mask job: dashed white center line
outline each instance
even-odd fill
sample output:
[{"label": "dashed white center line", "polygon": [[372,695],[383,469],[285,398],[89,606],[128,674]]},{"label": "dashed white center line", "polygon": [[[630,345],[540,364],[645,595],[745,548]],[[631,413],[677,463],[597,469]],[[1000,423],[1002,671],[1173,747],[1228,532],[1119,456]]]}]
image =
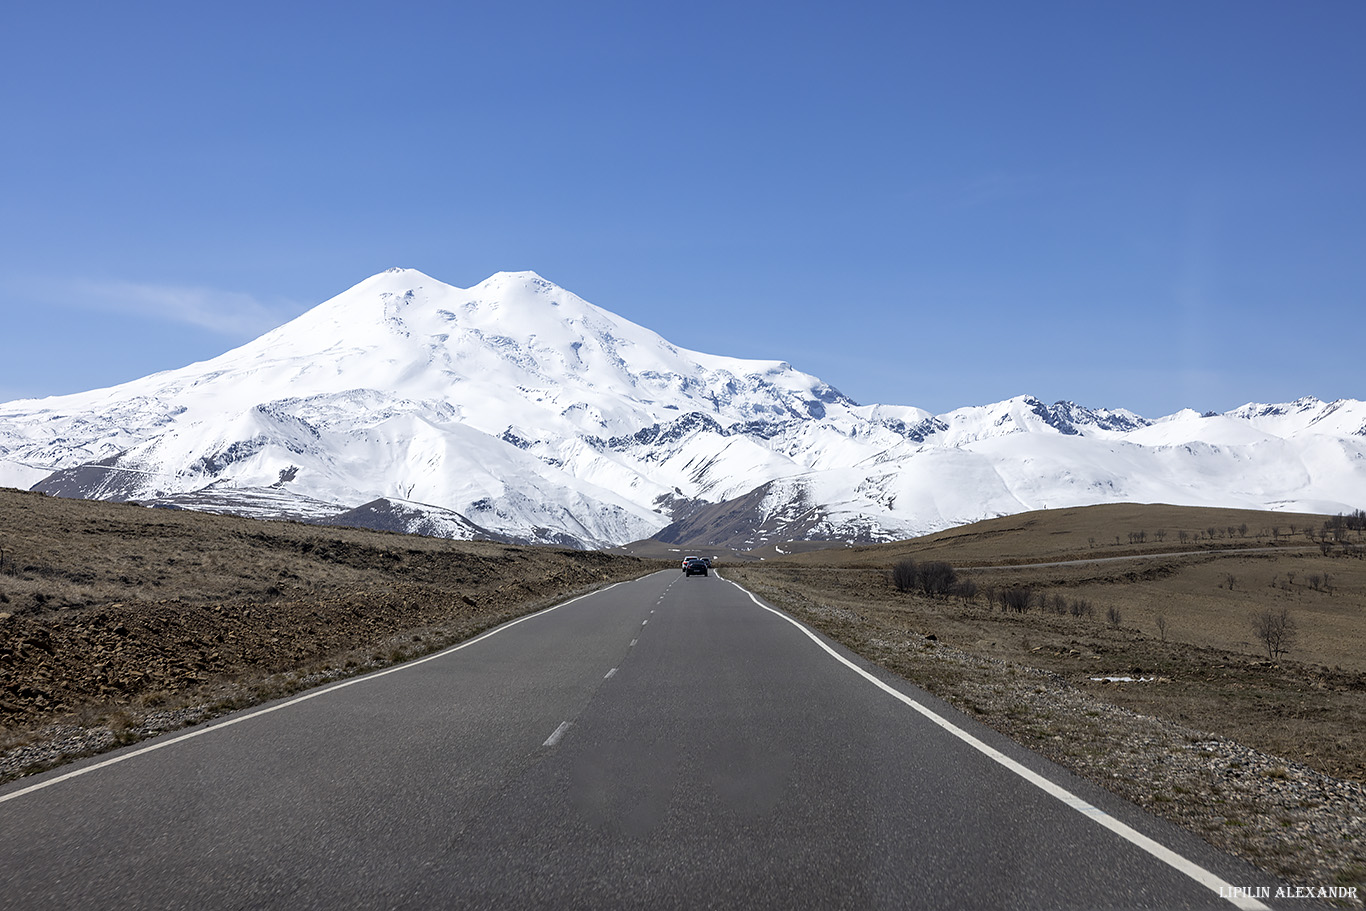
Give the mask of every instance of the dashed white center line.
[{"label": "dashed white center line", "polygon": [[630,644],[631,647],[633,647],[637,644],[638,640],[639,639],[633,639]]},{"label": "dashed white center line", "polygon": [[605,675],[604,679],[609,679],[616,674],[618,669],[616,667],[612,667]]},{"label": "dashed white center line", "polygon": [[573,724],[568,721],[563,721],[547,739],[542,746],[549,747],[553,747],[559,742],[567,731]]}]

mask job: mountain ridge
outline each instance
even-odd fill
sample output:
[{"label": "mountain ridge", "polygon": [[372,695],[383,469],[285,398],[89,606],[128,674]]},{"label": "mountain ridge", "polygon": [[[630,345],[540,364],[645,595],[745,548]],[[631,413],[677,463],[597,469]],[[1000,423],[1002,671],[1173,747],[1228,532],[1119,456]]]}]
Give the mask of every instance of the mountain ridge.
[{"label": "mountain ridge", "polygon": [[456,537],[488,536],[516,542],[603,547],[651,536],[702,508],[735,502],[768,512],[758,521],[733,516],[731,537],[753,547],[790,534],[851,541],[886,540],[1033,508],[1147,498],[1148,502],[1349,512],[1355,491],[1366,490],[1366,405],[1351,399],[1248,405],[1208,418],[1187,410],[1152,420],[1123,409],[1092,409],[1067,400],[1049,405],[1028,394],[936,415],[910,405],[859,405],[828,383],[778,360],[748,360],[689,351],[530,272],[498,272],[467,290],[448,285],[414,269],[392,269],[366,279],[283,325],[217,357],[101,390],[0,404],[0,483],[66,495],[229,510],[236,496],[244,514],[351,518]]}]

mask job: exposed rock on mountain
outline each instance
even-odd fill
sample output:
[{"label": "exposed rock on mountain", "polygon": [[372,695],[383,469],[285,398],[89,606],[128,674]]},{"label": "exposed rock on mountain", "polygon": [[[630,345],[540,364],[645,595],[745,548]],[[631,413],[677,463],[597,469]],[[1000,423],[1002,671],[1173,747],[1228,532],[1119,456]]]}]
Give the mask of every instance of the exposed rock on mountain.
[{"label": "exposed rock on mountain", "polygon": [[857,405],[832,386],[783,362],[736,359],[688,351],[531,273],[498,273],[469,290],[401,268],[372,277],[254,341],[206,362],[89,393],[0,404],[0,483],[59,494],[193,509],[355,524],[451,537],[601,547],[653,536],[747,547],[783,539],[887,540],[1019,510],[1124,500],[1336,512],[1358,508],[1366,485],[1366,405],[1352,400],[1247,406],[1204,418],[1188,411],[1158,419],[1025,396],[939,415],[909,406]]}]

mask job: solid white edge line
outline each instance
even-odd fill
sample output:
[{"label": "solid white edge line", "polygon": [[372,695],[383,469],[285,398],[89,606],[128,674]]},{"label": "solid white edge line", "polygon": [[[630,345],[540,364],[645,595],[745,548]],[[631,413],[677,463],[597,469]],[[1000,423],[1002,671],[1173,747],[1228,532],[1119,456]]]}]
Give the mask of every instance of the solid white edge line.
[{"label": "solid white edge line", "polygon": [[564,735],[573,724],[569,721],[563,721],[552,733],[543,744],[544,747],[552,747],[558,744]]},{"label": "solid white edge line", "polygon": [[734,581],[726,580],[746,594],[757,605],[795,626],[832,657],[960,740],[1083,815],[1101,825],[1235,905],[1248,911],[1270,911],[1269,907],[1252,897],[1237,894],[1239,890],[1213,873],[1159,843],[975,737],[932,710],[869,673],[841,655],[820,639],[816,633],[797,620],[762,602],[752,593]]},{"label": "solid white edge line", "polygon": [[207,734],[293,706],[347,687],[375,680],[443,657],[468,647],[526,621],[574,603],[590,596],[603,593],[623,583],[618,582],[502,624],[471,639],[425,657],[313,690],[273,706],[256,710],[218,723],[209,722],[206,726],[163,740],[156,740],[146,746],[34,784],[6,794],[0,794],[0,804],[119,763]]}]

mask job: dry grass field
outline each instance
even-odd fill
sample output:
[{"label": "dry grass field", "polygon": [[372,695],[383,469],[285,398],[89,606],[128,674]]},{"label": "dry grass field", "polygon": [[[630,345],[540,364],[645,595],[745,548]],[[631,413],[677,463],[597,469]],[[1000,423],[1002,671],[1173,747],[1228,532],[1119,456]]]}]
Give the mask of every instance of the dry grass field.
[{"label": "dry grass field", "polygon": [[[1366,568],[1360,531],[1322,546],[1323,517],[1154,506],[1102,506],[1005,517],[897,544],[816,550],[757,562],[723,561],[721,572],[874,661],[931,690],[1043,754],[1293,882],[1366,888]],[[259,701],[429,652],[579,591],[642,574],[665,564],[628,556],[464,542],[61,499],[0,489],[0,780]],[[891,569],[903,560],[950,563],[971,584],[944,598],[897,591]],[[1298,631],[1287,652],[1270,661],[1253,628],[1258,614],[1286,608]],[[1002,609],[1003,593],[1031,590],[1028,610]]]},{"label": "dry grass field", "polygon": [[[168,716],[180,723],[428,652],[579,591],[642,574],[656,564],[608,554],[438,539],[57,498],[0,488],[0,754],[59,737],[77,750],[99,749],[155,731],[148,720]],[[0,779],[26,770],[21,760],[0,765]]]},{"label": "dry grass field", "polygon": [[[897,544],[810,553],[745,567],[756,583],[789,587],[866,613],[892,628],[913,630],[978,654],[1040,667],[1124,705],[1202,727],[1354,780],[1366,781],[1366,570],[1360,531],[1351,531],[1325,555],[1319,542],[1325,517],[1161,506],[1118,505],[1041,512],[992,520]],[[925,598],[896,591],[888,578],[892,566],[904,559],[949,562],[978,588],[974,597]],[[1260,615],[1285,608],[1296,631],[1288,652],[1272,661],[1255,628]],[[1031,588],[1035,601],[1026,611],[1007,610],[990,600],[1005,589]],[[1157,677],[1152,686],[1097,684],[1091,677]],[[1146,532],[1146,543],[1129,543],[1138,532]]]},{"label": "dry grass field", "polygon": [[[1281,875],[1366,888],[1366,595],[1361,532],[1350,530],[1324,552],[1320,533],[1326,517],[1124,504],[1051,511],[991,520],[896,544],[817,551],[725,567],[723,573],[887,668],[904,675],[1041,753]],[[904,561],[950,563],[969,584],[943,598],[897,590],[892,568]],[[1254,629],[1259,615],[1285,608],[1296,627],[1295,640],[1273,662]],[[1002,605],[1003,592],[1032,592],[1027,610]]]}]

